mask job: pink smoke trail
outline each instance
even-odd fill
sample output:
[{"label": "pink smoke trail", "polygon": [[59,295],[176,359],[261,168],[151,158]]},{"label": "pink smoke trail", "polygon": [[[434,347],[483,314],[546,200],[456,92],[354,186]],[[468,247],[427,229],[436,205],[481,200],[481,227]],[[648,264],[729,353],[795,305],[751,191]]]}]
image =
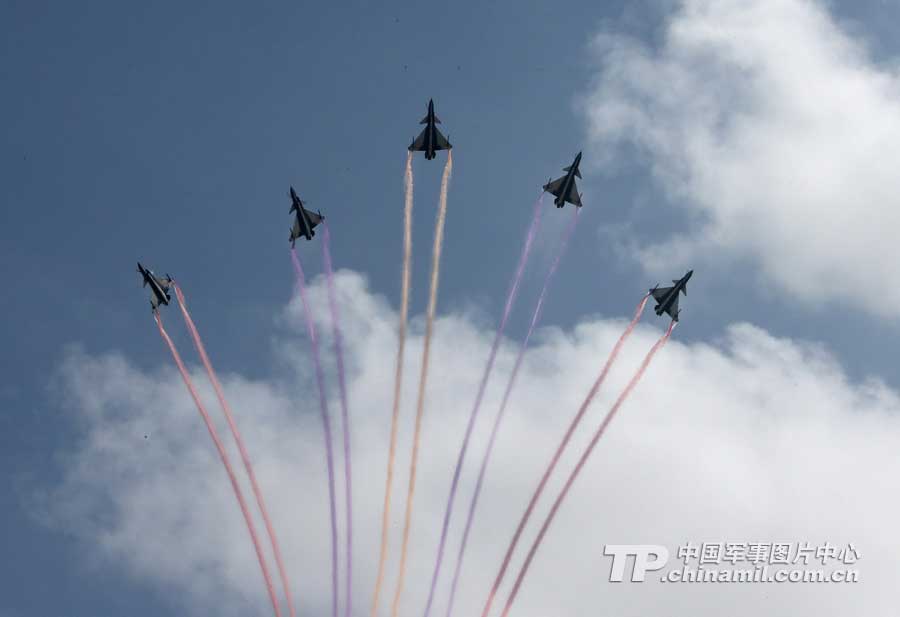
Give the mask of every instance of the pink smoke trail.
[{"label": "pink smoke trail", "polygon": [[631,321],[616,343],[605,364],[584,401],[569,426],[542,477],[519,523],[505,555],[499,572],[495,580],[482,613],[482,617],[487,617],[497,591],[502,581],[512,555],[516,547],[522,532],[548,480],[574,432],[606,377],[625,342],[639,321],[646,304],[650,295],[646,294],[640,302]]},{"label": "pink smoke trail", "polygon": [[332,322],[334,351],[338,370],[338,378],[341,406],[345,480],[346,522],[347,535],[346,554],[346,578],[345,617],[351,617],[352,609],[352,476],[349,415],[342,341],[343,337],[339,320],[339,313],[336,295],[330,247],[330,232],[327,222],[323,220],[323,233],[322,252],[327,281],[329,304]]},{"label": "pink smoke trail", "polygon": [[391,496],[394,470],[404,355],[409,299],[412,241],[413,180],[412,163],[412,152],[408,152],[405,166],[404,233],[400,309],[399,313],[398,344],[395,371],[393,406],[392,411],[385,493],[383,505],[380,550],[376,580],[371,607],[370,617],[377,617],[379,598],[384,575],[389,529]]},{"label": "pink smoke trail", "polygon": [[502,617],[507,617],[509,612],[531,563],[541,543],[561,504],[594,448],[622,404],[638,383],[654,356],[668,340],[677,322],[672,320],[667,331],[653,346],[644,359],[642,363],[601,423],[555,501],[528,553],[525,561],[519,573],[505,605]]},{"label": "pink smoke trail", "polygon": [[526,335],[521,345],[498,411],[495,417],[494,422],[470,503],[452,582],[446,617],[451,617],[458,582],[467,546],[468,539],[481,491],[486,470],[491,458],[494,443],[504,416],[508,401],[526,352],[530,338],[539,320],[545,298],[551,282],[569,243],[577,224],[579,210],[575,208],[573,217],[564,232],[555,257],[547,273]]},{"label": "pink smoke trail", "polygon": [[332,434],[323,373],[320,357],[318,342],[313,319],[306,292],[305,276],[296,251],[292,247],[291,256],[296,276],[296,281],[303,306],[314,364],[319,393],[320,407],[324,431],[330,507],[330,511],[332,559],[331,569],[332,573],[332,617],[337,617],[338,609],[338,578],[337,531],[332,439]]},{"label": "pink smoke trail", "polygon": [[259,563],[261,570],[276,617],[281,615],[273,584],[251,516],[237,479],[226,452],[208,412],[202,403],[190,377],[174,344],[164,328],[158,312],[154,317],[160,333],[170,350],[185,384],[195,404],[202,417],[227,473],[247,526]]},{"label": "pink smoke trail", "polygon": [[286,597],[290,616],[295,617],[295,612],[292,598],[279,544],[272,524],[248,453],[216,373],[213,368],[198,331],[187,309],[182,289],[175,283],[175,290],[183,317],[192,337],[196,349],[206,370],[239,451],[265,525]]},{"label": "pink smoke trail", "polygon": [[435,590],[442,564],[445,545],[459,479],[471,436],[480,408],[483,397],[512,307],[515,302],[520,284],[541,219],[543,199],[543,192],[534,205],[532,220],[527,232],[520,256],[508,293],[504,309],[488,358],[468,422],[454,472],[447,502],[437,554],[429,593],[423,617],[429,617]]}]

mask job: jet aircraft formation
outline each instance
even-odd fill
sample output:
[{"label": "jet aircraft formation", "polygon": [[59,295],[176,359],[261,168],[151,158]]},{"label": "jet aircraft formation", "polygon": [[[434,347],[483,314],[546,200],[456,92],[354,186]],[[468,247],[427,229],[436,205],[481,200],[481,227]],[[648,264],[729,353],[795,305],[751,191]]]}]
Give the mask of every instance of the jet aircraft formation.
[{"label": "jet aircraft formation", "polygon": [[[407,148],[411,152],[424,152],[426,160],[434,160],[437,151],[450,150],[453,146],[435,125],[442,123],[435,113],[433,100],[429,100],[425,117],[419,122],[426,126]],[[554,196],[554,203],[557,208],[562,208],[568,203],[580,208],[583,203],[576,182],[576,178],[581,179],[580,166],[583,152],[579,152],[571,164],[563,169],[566,173],[555,180],[551,179],[542,187],[544,191]],[[309,241],[315,236],[315,229],[325,218],[320,211],[314,212],[307,209],[292,186],[288,192],[292,202],[289,212],[295,215],[288,239],[293,247],[297,239],[302,237]],[[673,280],[674,286],[660,288],[658,285],[649,291],[657,302],[655,309],[656,315],[661,315],[665,312],[676,322],[679,318],[679,292],[686,295],[686,283],[693,273],[692,270],[679,280]],[[168,290],[173,281],[168,275],[165,279],[158,277],[138,263],[138,271],[142,274],[144,286],[151,285],[151,308],[156,313],[160,304],[168,305],[170,298]]]},{"label": "jet aircraft formation", "polygon": [[[403,588],[421,420],[424,410],[429,345],[434,316],[448,182],[452,168],[451,143],[436,126],[441,123],[436,114],[433,100],[429,100],[422,130],[409,146],[406,164],[406,185],[403,283],[396,378],[379,571],[372,605],[377,608],[385,560],[396,434],[408,295],[412,200],[412,152],[423,152],[426,160],[433,160],[439,150],[449,151],[442,181],[435,235],[434,253],[414,439],[399,575],[394,599],[392,617],[397,617],[397,605]],[[183,292],[170,275],[161,278],[138,262],[137,267],[145,287],[150,285],[150,303],[158,329],[169,348],[223,461],[245,518],[276,617],[281,614],[264,551],[256,535],[239,486],[215,428],[163,323],[158,308],[171,302],[170,289],[174,288],[179,305],[240,451],[265,523],[291,616],[295,615],[288,583],[277,542],[239,434],[199,334],[185,306]],[[655,312],[660,317],[664,312],[672,318],[667,332],[655,344],[602,423],[556,501],[521,570],[502,614],[506,617],[531,560],[562,499],[608,423],[656,353],[669,337],[680,317],[679,299],[693,273],[692,269],[668,287],[654,286],[641,300],[638,309],[613,351],[559,446],[511,542],[483,612],[487,615],[515,547],[521,530],[569,438],[598,389],[621,346],[636,325],[650,297],[656,300]],[[349,417],[329,237],[329,230],[321,211],[311,212],[291,185],[288,194],[291,201],[289,212],[293,219],[288,239],[310,338],[315,343],[315,327],[305,292],[305,275],[294,245],[300,237],[311,242],[319,225],[324,230],[321,245],[331,308],[341,401],[346,497],[346,615],[351,615],[352,563],[352,495]],[[526,262],[540,220],[542,200],[538,200],[504,313],[479,390],[459,456],[445,516],[425,616],[429,614],[440,570],[458,477],[481,399]],[[338,617],[338,541],[331,429],[318,345],[312,344],[312,353],[319,389],[329,481],[332,557],[332,617]],[[580,179],[581,151],[560,177],[543,185],[543,192],[552,195],[557,209],[571,203],[577,210],[583,206],[576,179]],[[543,285],[545,292],[579,216],[575,216],[561,240],[559,251]],[[505,393],[510,392],[532,330],[527,333]],[[460,548],[453,585],[461,567],[467,531]],[[530,326],[534,329],[544,296],[542,291]],[[502,417],[505,398],[492,429],[491,444]],[[478,495],[477,489],[470,506],[467,530],[474,514]],[[479,473],[483,475],[492,450],[489,444]]]}]

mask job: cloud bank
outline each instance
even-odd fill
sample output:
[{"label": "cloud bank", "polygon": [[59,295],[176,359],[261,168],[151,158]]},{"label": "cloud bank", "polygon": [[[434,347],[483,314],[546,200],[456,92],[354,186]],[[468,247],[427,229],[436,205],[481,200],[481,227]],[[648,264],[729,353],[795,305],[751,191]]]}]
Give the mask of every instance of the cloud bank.
[{"label": "cloud bank", "polygon": [[895,238],[900,225],[900,201],[896,161],[900,159],[900,78],[895,66],[875,62],[862,43],[844,31],[821,3],[808,0],[683,0],[666,20],[658,46],[610,33],[597,36],[593,47],[600,69],[585,104],[592,139],[599,149],[612,156],[624,145],[634,146],[674,203],[687,213],[690,231],[640,253],[647,269],[699,261],[713,263],[724,257],[751,260],[769,282],[805,302],[836,301],[882,316],[897,317],[900,304],[900,245]]},{"label": "cloud bank", "polygon": [[[894,487],[900,468],[900,395],[879,382],[852,383],[828,352],[815,344],[775,338],[750,324],[734,324],[713,344],[681,344],[676,337],[662,352],[610,428],[556,519],[512,612],[520,616],[682,614],[755,616],[760,610],[793,615],[884,615],[883,600],[894,593],[900,500]],[[59,369],[57,393],[83,429],[64,458],[63,480],[47,497],[57,523],[83,540],[89,556],[160,589],[188,614],[266,614],[269,609],[252,549],[226,477],[184,387],[160,345],[161,368],[144,372],[119,354],[92,355],[72,349]],[[249,449],[284,549],[286,565],[303,615],[326,615],[330,607],[327,495],[321,431],[298,301],[285,308],[276,354],[284,371],[266,381],[222,374],[222,380]],[[515,524],[557,442],[622,329],[636,298],[625,298],[620,319],[587,320],[568,332],[551,327],[540,332],[524,366],[486,483],[457,597],[457,615],[478,614]],[[383,299],[371,293],[361,275],[341,270],[336,277],[345,321],[355,464],[356,614],[366,615],[375,572],[390,412],[396,314]],[[610,561],[602,556],[604,544],[632,543],[677,546],[688,541],[854,543],[860,550],[861,583],[840,585],[714,585],[607,583]],[[415,614],[423,608],[452,468],[479,376],[494,333],[480,329],[466,313],[440,316],[433,348],[433,376],[428,397],[404,614]],[[567,472],[606,410],[661,331],[650,312],[627,345],[559,469]],[[516,351],[515,341],[503,342],[470,452],[479,457]],[[405,390],[396,502],[404,490],[416,384],[408,378]],[[422,348],[421,323],[413,320],[406,373],[412,376]],[[324,280],[311,286],[312,303],[323,320],[327,314]],[[533,520],[539,523],[565,477],[557,473]],[[460,488],[464,504],[470,494],[477,465],[470,457]],[[462,517],[458,508],[448,545],[455,555]],[[403,507],[397,505],[391,539],[398,541]],[[442,612],[449,580],[443,580],[435,602]],[[397,563],[389,562],[387,585],[395,580]],[[530,543],[538,525],[532,525],[523,541]],[[169,330],[181,328],[170,311]],[[203,385],[202,368],[195,366],[194,377]],[[214,410],[212,390],[203,391]]]}]

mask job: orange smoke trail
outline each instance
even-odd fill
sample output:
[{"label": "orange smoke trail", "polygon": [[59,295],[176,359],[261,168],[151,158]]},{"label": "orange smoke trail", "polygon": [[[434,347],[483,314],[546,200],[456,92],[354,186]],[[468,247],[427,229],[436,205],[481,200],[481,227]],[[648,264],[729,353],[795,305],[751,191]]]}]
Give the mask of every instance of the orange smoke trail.
[{"label": "orange smoke trail", "polygon": [[169,348],[176,363],[186,386],[196,406],[202,417],[227,473],[245,520],[259,563],[261,570],[276,617],[282,617],[272,581],[249,510],[226,452],[207,410],[202,403],[190,377],[176,348],[163,326],[160,316],[156,314],[154,318],[158,326],[159,332]]},{"label": "orange smoke trail", "polygon": [[562,440],[558,446],[535,491],[516,529],[506,552],[500,569],[491,589],[482,613],[482,617],[487,617],[496,594],[507,570],[512,555],[537,502],[571,437],[587,410],[594,397],[599,390],[625,342],[631,334],[640,319],[650,295],[646,294],[642,299],[635,311],[634,316],[619,339],[608,357],[604,366],[584,401],[569,426]]},{"label": "orange smoke trail", "polygon": [[398,348],[396,360],[393,405],[390,432],[390,440],[386,483],[382,517],[381,542],[375,588],[371,608],[371,617],[377,617],[379,598],[383,581],[389,533],[390,505],[394,470],[403,367],[408,310],[411,268],[413,187],[412,152],[408,152],[405,166],[404,234],[402,276],[398,336]]},{"label": "orange smoke trail", "polygon": [[507,617],[509,612],[531,563],[541,543],[561,504],[594,448],[618,410],[637,384],[655,355],[669,339],[677,322],[672,320],[667,331],[653,346],[644,359],[642,363],[601,423],[555,501],[529,551],[508,598],[501,617]]},{"label": "orange smoke trail", "polygon": [[426,316],[426,326],[418,395],[413,444],[408,487],[398,580],[392,604],[392,617],[397,617],[404,583],[410,530],[417,469],[417,460],[420,443],[421,425],[424,412],[426,388],[431,340],[436,307],[444,227],[446,215],[448,186],[452,169],[452,149],[448,155],[442,178],[438,212],[435,230],[432,258],[429,299]]},{"label": "orange smoke trail", "polygon": [[185,299],[181,289],[176,283],[174,286],[184,320],[191,334],[195,346],[215,391],[219,403],[238,448],[263,520],[268,535],[287,601],[290,617],[295,617],[295,611],[286,573],[283,563],[281,551],[248,453],[216,373],[213,368],[197,329],[187,309]]}]

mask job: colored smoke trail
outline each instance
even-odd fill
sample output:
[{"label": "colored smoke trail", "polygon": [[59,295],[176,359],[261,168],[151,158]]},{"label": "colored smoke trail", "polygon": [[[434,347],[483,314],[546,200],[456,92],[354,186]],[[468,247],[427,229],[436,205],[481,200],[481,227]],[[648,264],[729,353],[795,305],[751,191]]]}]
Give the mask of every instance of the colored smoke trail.
[{"label": "colored smoke trail", "polygon": [[281,613],[272,582],[260,543],[247,505],[237,479],[226,452],[208,412],[202,403],[191,379],[175,346],[162,324],[161,318],[157,312],[154,317],[160,333],[170,350],[185,384],[196,406],[202,417],[219,455],[231,483],[234,492],[239,504],[255,549],[259,564],[276,617],[280,617]]},{"label": "colored smoke trail", "polygon": [[573,218],[565,230],[555,257],[547,273],[535,307],[528,331],[521,345],[517,356],[499,408],[494,420],[489,439],[481,465],[472,497],[470,503],[453,576],[447,610],[446,617],[450,617],[453,609],[458,582],[467,546],[468,539],[481,491],[486,470],[491,458],[494,444],[505,413],[506,407],[533,332],[539,320],[545,298],[551,282],[556,272],[577,224],[579,210],[575,208]]},{"label": "colored smoke trail", "polygon": [[392,617],[398,617],[399,604],[403,589],[408,550],[408,545],[416,478],[418,453],[420,442],[422,417],[424,413],[425,397],[429,360],[430,347],[436,306],[445,218],[447,206],[447,196],[449,181],[452,170],[452,149],[448,155],[442,178],[438,212],[435,228],[430,283],[429,299],[426,316],[426,326],[417,402],[417,407],[405,515],[398,580],[392,604]]},{"label": "colored smoke trail", "polygon": [[187,309],[183,291],[176,283],[174,286],[181,312],[191,334],[193,342],[215,391],[219,403],[237,445],[268,535],[285,594],[290,616],[295,617],[295,612],[292,598],[279,544],[257,481],[249,455],[230,408],[216,373],[213,368],[198,331]]},{"label": "colored smoke trail", "polygon": [[677,322],[672,320],[667,331],[653,346],[644,359],[642,363],[601,423],[591,441],[582,454],[576,466],[569,476],[542,525],[538,534],[529,551],[508,598],[501,617],[507,617],[509,612],[531,563],[541,543],[561,504],[594,448],[622,404],[630,394],[641,378],[655,355],[669,339]]},{"label": "colored smoke trail", "polygon": [[326,454],[330,508],[332,568],[332,617],[337,617],[338,607],[337,603],[338,583],[337,531],[332,439],[332,433],[318,343],[313,319],[306,292],[305,277],[301,264],[295,250],[291,248],[291,256],[295,271],[297,285],[304,309],[305,317],[315,369],[320,401],[320,407],[323,424]]},{"label": "colored smoke trail", "polygon": [[443,520],[442,529],[429,593],[423,617],[428,617],[432,606],[434,595],[442,564],[447,536],[460,474],[464,462],[473,428],[477,419],[483,397],[512,307],[515,302],[520,284],[541,219],[543,199],[542,192],[535,204],[532,218],[508,293],[504,309],[488,358],[470,415],[456,464]]},{"label": "colored smoke trail", "polygon": [[584,401],[569,426],[542,477],[518,525],[505,555],[500,569],[491,589],[486,603],[482,613],[482,617],[487,617],[497,591],[504,577],[514,550],[538,500],[548,480],[574,432],[606,377],[625,342],[639,321],[650,295],[646,294],[640,302],[631,321],[616,343],[605,364]]},{"label": "colored smoke trail", "polygon": [[346,578],[345,617],[351,617],[352,610],[352,474],[350,436],[350,430],[343,350],[343,336],[340,326],[339,313],[335,289],[330,244],[330,232],[327,222],[323,220],[323,234],[322,251],[327,283],[329,302],[333,332],[333,342],[338,372],[338,378],[341,407],[345,480],[346,523]]},{"label": "colored smoke trail", "polygon": [[389,450],[386,483],[382,517],[381,540],[377,573],[371,608],[371,617],[377,617],[379,598],[384,575],[389,530],[390,506],[394,469],[402,379],[402,374],[409,300],[412,240],[413,179],[412,164],[412,152],[408,152],[405,166],[404,233],[401,293],[398,334],[398,348],[396,362],[393,405],[391,421]]}]

